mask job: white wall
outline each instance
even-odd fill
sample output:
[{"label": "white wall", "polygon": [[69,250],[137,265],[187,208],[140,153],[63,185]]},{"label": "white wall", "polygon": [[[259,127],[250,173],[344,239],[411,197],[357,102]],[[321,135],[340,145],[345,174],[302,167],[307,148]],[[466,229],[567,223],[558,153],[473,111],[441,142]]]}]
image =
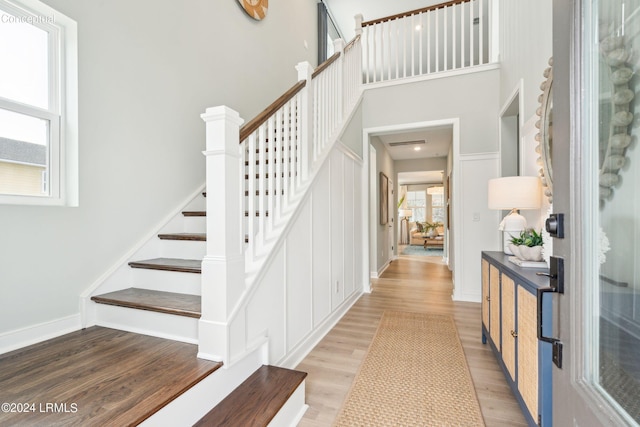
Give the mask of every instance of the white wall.
[{"label": "white wall", "polygon": [[493,69],[487,71],[466,74],[450,77],[367,90],[364,95],[363,116],[363,128],[388,126],[403,123],[410,123],[450,119],[454,117],[460,117],[460,150],[462,154],[483,152],[496,152],[498,148],[497,118],[498,114],[498,100],[500,80],[499,70]]},{"label": "white wall", "polygon": [[[504,107],[517,87],[522,87],[519,96],[521,108],[520,115],[523,126],[520,130],[522,166],[521,175],[532,176],[539,175],[536,160],[539,156],[535,151],[538,142],[534,139],[538,129],[533,126],[538,119],[535,111],[539,106],[538,96],[542,93],[540,85],[545,79],[543,72],[549,66],[548,61],[552,54],[552,0],[500,0],[500,53],[501,67],[500,106]],[[540,229],[548,208],[546,197],[541,196],[543,200],[541,211],[521,211],[527,220],[528,226]],[[502,172],[502,176],[511,175]]]},{"label": "white wall", "polygon": [[[309,194],[298,210],[291,226],[263,278],[254,285],[257,290],[246,307],[237,318],[233,320],[232,330],[244,336],[246,343],[258,342],[265,333],[269,335],[269,362],[280,365],[293,367],[345,312],[361,293],[364,287],[362,271],[363,254],[356,242],[362,242],[362,230],[359,221],[362,217],[362,161],[351,154],[338,142],[316,177]],[[234,333],[232,337],[236,341],[240,337]]]},{"label": "white wall", "polygon": [[[451,170],[453,175],[451,182],[453,195],[451,236],[458,244],[453,246],[453,263],[461,268],[454,271],[455,299],[479,301],[481,293],[480,282],[480,254],[482,250],[499,250],[500,237],[497,231],[499,222],[498,213],[487,209],[487,180],[497,176],[499,170],[498,139],[498,128],[499,70],[494,69],[486,71],[389,87],[384,87],[367,90],[364,95],[363,108],[363,125],[365,129],[397,126],[432,121],[458,120],[459,127],[454,130],[454,142],[458,138],[458,147],[453,149]],[[459,212],[459,217],[454,216],[454,212]],[[477,171],[477,177],[471,178]]]},{"label": "white wall", "polygon": [[[394,168],[394,161],[390,156],[381,140],[374,136],[370,138],[370,143],[376,151],[376,174],[375,183],[370,183],[375,186],[378,197],[378,202],[376,208],[375,225],[377,246],[376,261],[376,266],[370,266],[370,271],[380,273],[386,266],[393,256],[392,245],[395,246],[394,242],[389,240],[389,223],[381,226],[380,221],[380,172],[384,173],[392,182],[396,176]],[[396,216],[395,212],[389,212],[389,221]],[[397,236],[397,230],[394,229],[393,236]]]},{"label": "white wall", "polygon": [[519,96],[524,97],[522,114],[525,122],[535,114],[538,104],[537,97],[541,94],[540,85],[544,80],[543,72],[548,66],[548,61],[552,54],[552,33],[551,29],[552,15],[552,0],[500,0],[500,56],[501,68],[500,91],[500,105],[503,106],[522,78],[523,82],[523,92]]},{"label": "white wall", "polygon": [[78,296],[200,186],[204,183],[204,124],[199,116],[207,107],[225,104],[238,111],[246,119],[250,119],[295,83],[297,76],[294,66],[301,61],[316,62],[316,2],[312,0],[273,2],[265,20],[258,22],[248,17],[235,0],[219,1],[192,0],[180,3],[166,0],[84,0],[80,1],[44,0],[50,5],[78,22],[79,60],[79,142],[80,206],[76,208],[0,206],[2,234],[0,249],[0,334],[57,319],[79,316]]}]

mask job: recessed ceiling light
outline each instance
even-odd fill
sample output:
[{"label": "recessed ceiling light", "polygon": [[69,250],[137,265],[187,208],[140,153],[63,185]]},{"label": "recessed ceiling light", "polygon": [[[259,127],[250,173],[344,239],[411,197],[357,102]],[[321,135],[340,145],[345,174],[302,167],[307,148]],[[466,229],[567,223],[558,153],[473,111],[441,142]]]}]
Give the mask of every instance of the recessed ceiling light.
[{"label": "recessed ceiling light", "polygon": [[414,148],[415,151],[420,151],[421,149],[421,147],[419,146],[417,146],[415,147]]},{"label": "recessed ceiling light", "polygon": [[415,26],[415,30],[417,31],[421,30],[421,25],[419,24]]}]

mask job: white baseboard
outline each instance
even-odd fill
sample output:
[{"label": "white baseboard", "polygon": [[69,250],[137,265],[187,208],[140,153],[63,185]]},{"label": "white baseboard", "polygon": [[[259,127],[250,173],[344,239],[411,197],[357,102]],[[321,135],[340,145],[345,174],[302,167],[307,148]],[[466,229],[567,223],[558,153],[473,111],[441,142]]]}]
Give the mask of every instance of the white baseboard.
[{"label": "white baseboard", "polygon": [[347,298],[339,308],[332,313],[312,332],[289,352],[289,354],[274,364],[277,366],[293,369],[297,366],[339,321],[360,297],[363,293],[355,291],[351,296]]},{"label": "white baseboard", "polygon": [[81,329],[81,319],[79,313],[70,316],[12,331],[7,332],[0,334],[0,354],[6,353],[15,350],[53,338],[72,332],[77,331]]},{"label": "white baseboard", "polygon": [[455,292],[455,288],[454,287],[454,292],[452,298],[454,301],[467,302],[472,302],[479,303],[483,300],[481,294],[473,292],[474,293],[464,292]]},{"label": "white baseboard", "polygon": [[377,278],[379,278],[389,266],[391,262],[391,260],[389,260],[378,270],[377,274]]}]

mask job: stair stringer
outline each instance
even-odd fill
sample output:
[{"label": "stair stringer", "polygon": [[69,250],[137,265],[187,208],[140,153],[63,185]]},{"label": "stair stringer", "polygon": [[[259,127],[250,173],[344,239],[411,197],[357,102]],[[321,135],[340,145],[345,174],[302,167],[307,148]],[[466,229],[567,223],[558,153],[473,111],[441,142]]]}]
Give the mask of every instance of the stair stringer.
[{"label": "stair stringer", "polygon": [[[362,283],[355,284],[349,294],[344,296],[344,300],[331,309],[329,314],[313,321],[313,327],[304,333],[302,337],[296,337],[295,344],[291,340],[285,345],[289,347],[282,353],[272,349],[282,347],[282,342],[273,343],[273,332],[267,327],[258,330],[260,322],[255,322],[256,313],[276,312],[277,308],[268,301],[261,301],[266,283],[277,280],[278,274],[274,274],[272,267],[282,256],[282,252],[301,215],[308,215],[307,211],[312,201],[312,193],[318,182],[326,177],[326,170],[332,158],[346,159],[354,165],[353,176],[354,184],[359,180],[358,185],[362,185],[360,178],[363,165],[362,160],[340,142],[340,137],[349,123],[360,102],[360,97],[347,118],[332,138],[326,149],[318,158],[311,173],[294,200],[288,218],[277,229],[262,257],[246,262],[248,272],[245,279],[245,287],[238,301],[231,311],[226,324],[229,338],[228,354],[224,363],[232,365],[242,359],[243,355],[259,341],[269,340],[270,360],[272,364],[293,368],[297,363],[330,328],[335,324],[362,293]],[[352,198],[360,204],[359,196]],[[283,281],[286,274],[280,274]],[[354,270],[361,270],[357,265]]]}]

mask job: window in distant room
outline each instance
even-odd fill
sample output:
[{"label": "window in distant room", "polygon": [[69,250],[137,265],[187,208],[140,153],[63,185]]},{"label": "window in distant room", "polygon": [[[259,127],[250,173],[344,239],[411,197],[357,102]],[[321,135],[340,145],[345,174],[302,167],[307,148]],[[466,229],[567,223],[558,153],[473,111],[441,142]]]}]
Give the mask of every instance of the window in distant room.
[{"label": "window in distant room", "polygon": [[413,211],[413,215],[410,221],[419,222],[425,222],[426,218],[426,193],[423,189],[418,191],[407,191],[406,202],[407,209],[411,209]]},{"label": "window in distant room", "polygon": [[445,210],[444,199],[444,195],[443,191],[439,191],[444,187],[430,187],[436,189],[440,189],[434,191],[430,194],[431,202],[431,222],[439,222],[444,224]]},{"label": "window in distant room", "polygon": [[2,61],[0,68],[0,203],[77,205],[77,56],[76,23],[68,18],[36,0],[9,1],[0,0],[0,57]]}]

